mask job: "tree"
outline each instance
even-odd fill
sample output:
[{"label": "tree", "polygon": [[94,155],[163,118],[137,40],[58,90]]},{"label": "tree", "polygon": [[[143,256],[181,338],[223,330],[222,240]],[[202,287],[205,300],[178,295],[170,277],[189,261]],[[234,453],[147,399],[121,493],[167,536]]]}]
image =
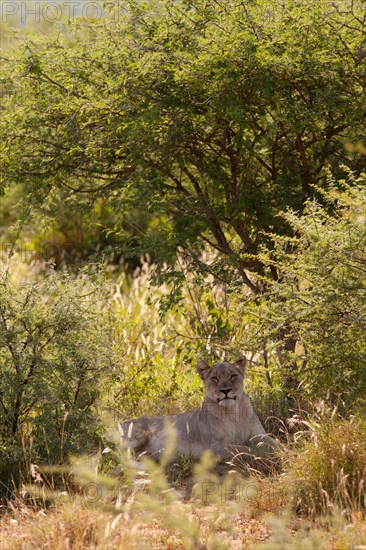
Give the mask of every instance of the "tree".
[{"label": "tree", "polygon": [[[119,20],[101,19],[95,27],[85,24],[81,34],[74,25],[75,43],[65,36],[27,41],[18,56],[3,65],[2,80],[10,95],[3,103],[0,131],[2,142],[1,172],[3,185],[24,182],[35,200],[63,187],[79,195],[81,201],[106,194],[123,217],[132,204],[144,205],[160,217],[159,231],[164,248],[164,261],[174,256],[179,244],[197,265],[201,245],[208,242],[219,254],[218,268],[229,269],[255,292],[261,290],[250,272],[263,273],[263,265],[255,258],[265,230],[281,234],[289,228],[276,215],[288,205],[298,211],[313,193],[312,184],[324,185],[324,169],[329,164],[338,178],[340,161],[358,172],[364,164],[364,156],[346,150],[345,144],[359,142],[365,133],[363,40],[365,25],[362,2],[290,2],[274,4],[269,10],[265,2],[222,2],[204,0],[195,2],[155,3],[124,2],[119,5]],[[157,237],[150,246],[159,246]]]},{"label": "tree", "polygon": [[[21,182],[29,192],[30,200],[42,204],[44,197],[65,190],[78,197],[80,205],[92,203],[96,197],[105,196],[120,217],[120,225],[133,209],[144,207],[157,218],[145,228],[139,242],[142,252],[152,251],[161,268],[161,277],[174,279],[178,290],[183,277],[176,268],[177,249],[184,255],[188,268],[202,278],[209,272],[241,293],[244,285],[258,295],[265,291],[267,268],[273,280],[280,278],[275,263],[264,264],[257,255],[264,241],[271,248],[271,235],[292,234],[291,224],[277,214],[289,207],[301,213],[307,200],[316,194],[313,186],[326,187],[326,169],[330,167],[337,180],[345,174],[341,164],[360,174],[366,162],[357,145],[365,134],[364,9],[361,1],[344,0],[334,3],[315,1],[274,3],[269,8],[265,1],[211,0],[142,3],[129,0],[118,5],[118,17],[70,26],[73,35],[26,41],[18,56],[4,64],[1,79],[9,94],[3,101],[0,131],[2,153],[0,171],[4,185]],[[288,328],[278,335],[292,352],[295,345]],[[216,252],[203,262],[201,251],[205,246]]]}]

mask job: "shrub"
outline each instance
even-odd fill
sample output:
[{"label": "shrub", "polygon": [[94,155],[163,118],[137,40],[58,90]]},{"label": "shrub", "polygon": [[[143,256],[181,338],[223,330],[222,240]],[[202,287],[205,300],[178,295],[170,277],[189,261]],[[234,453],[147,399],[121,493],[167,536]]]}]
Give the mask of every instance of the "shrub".
[{"label": "shrub", "polygon": [[274,237],[274,249],[263,251],[262,261],[267,262],[267,269],[276,269],[278,276],[276,282],[263,276],[263,281],[266,291],[262,297],[249,296],[240,306],[249,328],[246,338],[253,350],[257,349],[267,367],[267,374],[273,386],[279,384],[288,395],[295,399],[324,399],[334,405],[344,401],[347,407],[366,398],[366,378],[364,366],[366,362],[366,212],[365,173],[356,178],[350,173],[349,180],[335,183],[330,177],[328,192],[321,192],[322,198],[309,202],[303,215],[289,211],[284,215],[296,237]]},{"label": "shrub", "polygon": [[96,286],[85,275],[74,279],[66,273],[57,273],[50,269],[36,279],[30,278],[22,282],[16,280],[16,272],[7,266],[0,271],[0,407],[1,469],[2,489],[9,488],[9,480],[24,475],[26,467],[37,461],[58,464],[62,463],[68,455],[95,445],[99,421],[94,409],[101,382],[110,361],[109,345],[106,332],[103,328],[103,313],[100,307],[102,297]]}]

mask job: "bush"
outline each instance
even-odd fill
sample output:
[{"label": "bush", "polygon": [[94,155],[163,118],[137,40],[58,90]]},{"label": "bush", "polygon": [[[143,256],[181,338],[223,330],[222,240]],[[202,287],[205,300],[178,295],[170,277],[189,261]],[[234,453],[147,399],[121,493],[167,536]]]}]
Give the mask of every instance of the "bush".
[{"label": "bush", "polygon": [[267,263],[267,268],[278,272],[277,281],[263,277],[263,284],[266,290],[260,300],[255,296],[250,296],[240,305],[249,327],[248,341],[260,353],[268,367],[268,375],[274,383],[279,383],[287,394],[296,399],[324,399],[333,405],[345,402],[345,410],[356,401],[362,401],[366,395],[366,372],[364,366],[366,362],[366,199],[365,187],[366,173],[356,178],[350,174],[351,185],[345,181],[336,183],[329,179],[329,190],[322,193],[321,199],[308,202],[304,215],[289,211],[284,215],[296,237],[274,237],[274,249],[263,251],[262,260]]},{"label": "bush", "polygon": [[100,308],[101,294],[87,277],[72,278],[66,273],[56,273],[50,268],[36,279],[30,278],[22,282],[16,281],[16,270],[11,270],[8,265],[0,271],[0,394],[1,478],[3,482],[2,489],[9,488],[10,478],[18,479],[33,462],[62,464],[69,454],[86,450],[96,444],[99,421],[95,411],[95,404],[99,393],[100,385],[110,361],[109,343],[106,332],[103,328],[103,313]]}]

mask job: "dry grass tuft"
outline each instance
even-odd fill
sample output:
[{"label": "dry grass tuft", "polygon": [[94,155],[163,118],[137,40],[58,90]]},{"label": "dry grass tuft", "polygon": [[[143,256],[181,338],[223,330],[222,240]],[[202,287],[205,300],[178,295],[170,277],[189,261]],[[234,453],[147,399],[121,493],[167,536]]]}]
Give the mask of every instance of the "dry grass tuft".
[{"label": "dry grass tuft", "polygon": [[297,447],[288,453],[287,469],[294,499],[296,510],[301,513],[314,517],[319,514],[327,515],[339,509],[349,517],[366,511],[366,420],[361,416],[352,416],[349,420],[340,418],[335,411],[324,411],[316,419],[305,423],[307,430],[299,434]]}]

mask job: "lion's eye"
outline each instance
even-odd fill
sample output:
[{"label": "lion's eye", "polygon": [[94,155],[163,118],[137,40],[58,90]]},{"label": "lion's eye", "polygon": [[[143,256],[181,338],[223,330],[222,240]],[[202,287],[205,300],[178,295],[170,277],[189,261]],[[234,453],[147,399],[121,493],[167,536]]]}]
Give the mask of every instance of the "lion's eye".
[{"label": "lion's eye", "polygon": [[237,375],[236,374],[232,374],[230,378],[231,380],[235,380],[237,377]]},{"label": "lion's eye", "polygon": [[211,377],[211,380],[214,382],[218,382],[218,378],[216,376],[212,376],[214,377]]}]

